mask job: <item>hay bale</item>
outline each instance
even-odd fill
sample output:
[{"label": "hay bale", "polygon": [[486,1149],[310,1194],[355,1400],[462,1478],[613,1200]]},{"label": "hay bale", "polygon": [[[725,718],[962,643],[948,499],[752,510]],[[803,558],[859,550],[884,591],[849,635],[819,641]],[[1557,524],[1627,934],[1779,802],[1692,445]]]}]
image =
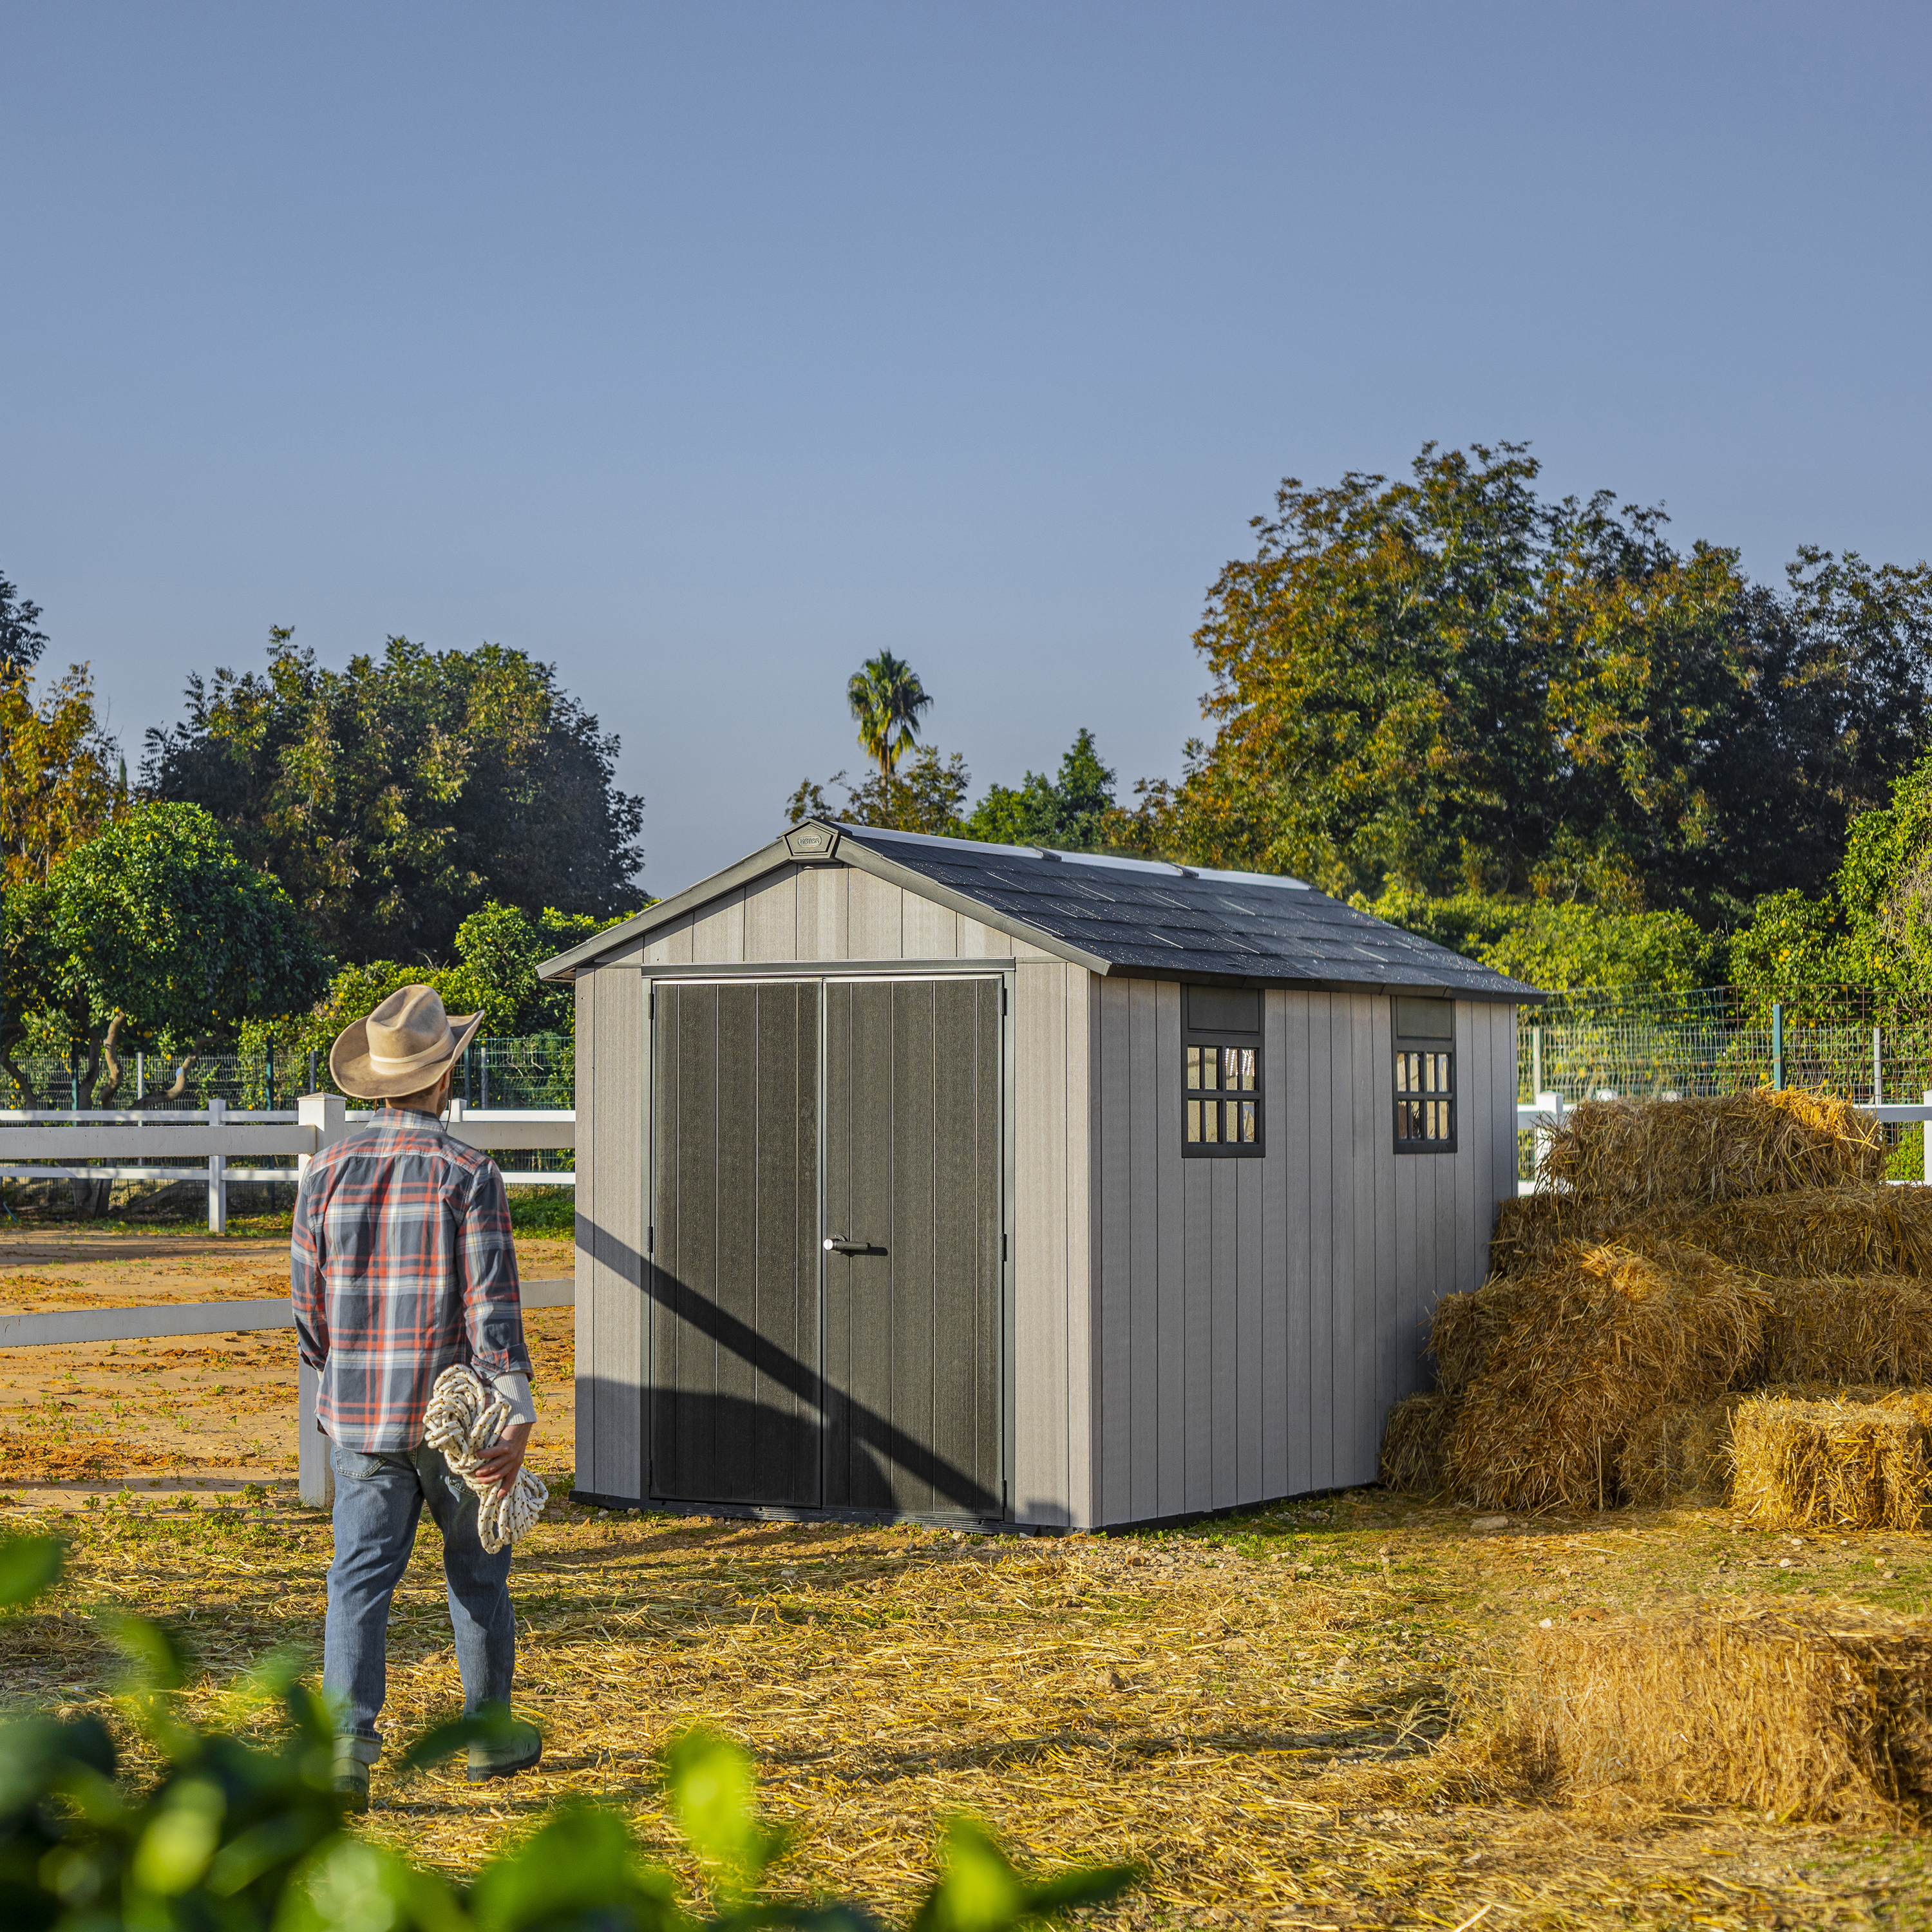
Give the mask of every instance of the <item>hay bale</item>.
[{"label": "hay bale", "polygon": [[1456,1405],[1453,1396],[1437,1392],[1414,1394],[1396,1403],[1390,1412],[1381,1450],[1380,1480],[1385,1488],[1422,1495],[1438,1495],[1443,1487],[1443,1449]]},{"label": "hay bale", "polygon": [[1777,1382],[1932,1384],[1932,1281],[1884,1275],[1853,1275],[1805,1280],[1767,1280],[1762,1283],[1773,1304],[1766,1322],[1760,1378]]},{"label": "hay bale", "polygon": [[1886,1274],[1932,1276],[1932,1187],[1888,1186],[1881,1183],[1824,1189],[1802,1189],[1715,1203],[1670,1202],[1648,1208],[1550,1192],[1504,1202],[1499,1210],[1490,1250],[1492,1269],[1498,1274],[1521,1274],[1545,1264],[1566,1243],[1617,1239],[1640,1247],[1660,1240],[1705,1249],[1722,1260],[1768,1274],[1793,1276]]},{"label": "hay bale", "polygon": [[1745,1396],[1731,1392],[1704,1402],[1660,1405],[1636,1420],[1626,1436],[1618,1460],[1623,1496],[1631,1503],[1660,1503],[1676,1496],[1690,1496],[1717,1502],[1725,1499],[1730,1478],[1730,1429],[1732,1414]]},{"label": "hay bale", "polygon": [[1731,1504],[1750,1520],[1767,1528],[1917,1530],[1932,1512],[1932,1454],[1928,1454],[1928,1424],[1932,1419],[1932,1393],[1892,1390],[1877,1400],[1861,1400],[1858,1390],[1835,1398],[1802,1399],[1767,1390],[1738,1404],[1731,1421]]},{"label": "hay bale", "polygon": [[1761,1354],[1767,1298],[1748,1278],[1699,1251],[1660,1246],[1652,1253],[1610,1244],[1565,1249],[1544,1268],[1522,1278],[1492,1280],[1477,1294],[1495,1330],[1483,1366],[1465,1387],[1448,1443],[1445,1471],[1451,1491],[1484,1507],[1510,1511],[1605,1506],[1621,1498],[1624,1444],[1640,1420],[1660,1406],[1706,1402],[1724,1391]]},{"label": "hay bale", "polygon": [[1762,1089],[1744,1094],[1660,1102],[1585,1102],[1549,1135],[1544,1166],[1544,1179],[1582,1198],[1636,1207],[1664,1202],[1719,1201],[1801,1189],[1834,1188],[1878,1180],[1885,1158],[1882,1129],[1874,1119],[1834,1096],[1798,1090]]},{"label": "hay bale", "polygon": [[1571,1790],[1632,1784],[1677,1801],[1742,1805],[1786,1820],[1915,1822],[1932,1808],[1932,1636],[1922,1623],[1872,1612],[1769,1610],[1734,1616],[1707,1612],[1530,1633],[1506,1728],[1542,1775]]},{"label": "hay bale", "polygon": [[1439,1388],[1450,1393],[1459,1393],[1484,1369],[1497,1337],[1505,1326],[1511,1304],[1507,1294],[1490,1292],[1492,1284],[1486,1283],[1481,1290],[1447,1294],[1439,1299],[1432,1313],[1428,1351],[1435,1360]]},{"label": "hay bale", "polygon": [[1578,1244],[1593,1244],[1616,1238],[1640,1217],[1642,1210],[1623,1204],[1583,1198],[1569,1193],[1547,1190],[1504,1200],[1499,1204],[1490,1244],[1490,1263],[1492,1275],[1519,1276],[1546,1265],[1562,1249]]}]

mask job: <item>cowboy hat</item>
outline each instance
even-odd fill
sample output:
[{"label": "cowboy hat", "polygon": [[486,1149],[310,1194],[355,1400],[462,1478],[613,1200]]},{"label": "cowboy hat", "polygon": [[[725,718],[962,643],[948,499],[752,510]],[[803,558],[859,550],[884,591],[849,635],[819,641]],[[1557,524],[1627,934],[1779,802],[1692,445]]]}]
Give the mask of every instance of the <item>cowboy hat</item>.
[{"label": "cowboy hat", "polygon": [[427,986],[410,984],[388,996],[365,1018],[353,1022],[339,1034],[330,1048],[328,1067],[338,1088],[352,1097],[374,1100],[413,1094],[434,1084],[467,1047],[484,1016],[447,1016],[438,993]]}]

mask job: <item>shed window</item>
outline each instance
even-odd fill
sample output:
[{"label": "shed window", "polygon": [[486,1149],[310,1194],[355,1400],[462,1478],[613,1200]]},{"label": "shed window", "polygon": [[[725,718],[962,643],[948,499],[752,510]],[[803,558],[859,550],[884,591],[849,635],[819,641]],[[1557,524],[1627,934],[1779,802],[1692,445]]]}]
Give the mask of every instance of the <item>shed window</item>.
[{"label": "shed window", "polygon": [[1261,995],[1256,992],[1190,987],[1184,988],[1184,1154],[1192,1156],[1258,1156],[1263,1151]]},{"label": "shed window", "polygon": [[1456,1145],[1454,1002],[1400,998],[1394,1000],[1394,1111],[1396,1150],[1401,1154],[1454,1151]]}]

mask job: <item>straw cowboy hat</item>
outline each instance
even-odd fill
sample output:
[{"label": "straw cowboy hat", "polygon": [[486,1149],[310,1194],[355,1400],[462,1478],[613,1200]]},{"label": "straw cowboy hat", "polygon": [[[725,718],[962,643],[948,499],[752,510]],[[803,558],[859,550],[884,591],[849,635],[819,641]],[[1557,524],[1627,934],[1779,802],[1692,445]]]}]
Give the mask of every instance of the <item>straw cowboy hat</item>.
[{"label": "straw cowboy hat", "polygon": [[352,1097],[374,1100],[412,1094],[434,1084],[466,1048],[481,1023],[482,1013],[450,1018],[436,991],[424,985],[410,985],[388,996],[365,1018],[353,1022],[338,1036],[329,1052],[329,1069],[339,1088]]}]

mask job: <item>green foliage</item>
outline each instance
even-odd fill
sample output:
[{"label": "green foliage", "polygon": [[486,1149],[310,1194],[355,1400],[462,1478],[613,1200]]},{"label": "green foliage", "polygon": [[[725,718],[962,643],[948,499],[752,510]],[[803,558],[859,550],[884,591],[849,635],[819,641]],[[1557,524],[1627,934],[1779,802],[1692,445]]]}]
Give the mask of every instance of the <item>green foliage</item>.
[{"label": "green foliage", "polygon": [[1468,893],[1437,898],[1394,886],[1375,901],[1358,896],[1353,903],[1373,915],[1529,984],[1546,990],[1642,986],[1678,991],[1718,983],[1725,977],[1725,943],[1706,934],[1685,914],[1619,911],[1585,904]]},{"label": "green foliage", "polygon": [[[112,1737],[99,1720],[28,1716],[0,1727],[0,1887],[10,1926],[45,1932],[745,1932],[766,1925],[820,1932],[876,1932],[872,1915],[850,1903],[794,1904],[771,1897],[769,1881],[785,1839],[758,1817],[749,1755],[717,1735],[695,1730],[672,1738],[659,1762],[670,1813],[706,1873],[716,1912],[682,1902],[670,1874],[644,1858],[629,1823],[616,1812],[574,1798],[552,1807],[528,1833],[485,1862],[467,1888],[353,1834],[332,1783],[333,1734],[328,1714],[284,1657],[243,1681],[230,1701],[238,1718],[279,1705],[284,1735],[268,1748],[189,1720],[178,1704],[188,1660],[170,1633],[139,1618],[116,1617],[103,1626],[130,1667],[124,1698],[163,1768],[139,1791],[122,1778]],[[948,1828],[940,1876],[915,1910],[914,1932],[1006,1932],[1114,1898],[1136,1880],[1131,1867],[1081,1868],[1036,1880],[1020,1874],[982,1827],[963,1820]],[[58,1568],[45,1539],[0,1540],[0,1591],[23,1603],[46,1590]],[[405,1751],[406,1766],[419,1768],[492,1733],[503,1714],[490,1712],[437,1727]]]},{"label": "green foliage", "polygon": [[50,640],[38,627],[42,610],[34,601],[20,596],[16,587],[0,572],[0,676],[28,672],[44,653]]},{"label": "green foliage", "polygon": [[[190,805],[143,807],[118,820],[58,860],[42,886],[18,885],[8,896],[5,990],[10,1010],[0,1026],[10,1073],[12,1042],[32,1036],[46,1051],[86,1056],[86,1090],[104,1105],[120,1086],[124,1054],[169,1038],[212,1045],[233,1038],[244,1023],[306,1005],[326,983],[328,966],[278,884],[243,861],[208,813]],[[108,1078],[94,1089],[104,1059]]]},{"label": "green foliage", "polygon": [[391,638],[380,660],[358,655],[341,673],[324,670],[280,628],[272,632],[267,672],[190,678],[186,718],[170,730],[149,732],[142,784],[157,797],[200,802],[219,819],[245,857],[280,878],[314,931],[339,958],[355,962],[447,957],[464,916],[493,898],[535,916],[547,904],[602,919],[635,906],[642,802],[614,788],[617,740],[556,686],[554,668],[500,646],[436,653],[402,638]]},{"label": "green foliage", "polygon": [[1018,788],[993,784],[964,824],[964,836],[985,842],[1076,851],[1099,850],[1105,843],[1108,815],[1114,810],[1114,773],[1100,760],[1091,731],[1083,727],[1062,760],[1058,778],[1029,771]]},{"label": "green foliage", "polygon": [[1520,445],[1444,452],[1426,445],[1406,482],[1352,472],[1328,489],[1284,482],[1251,556],[1229,562],[1215,584],[1196,642],[1211,667],[1213,742],[1190,743],[1183,784],[1148,786],[1117,844],[1204,864],[1291,873],[1343,896],[1396,885],[1434,895],[1568,896],[1562,880],[1586,868],[1628,882],[1643,906],[1686,910],[1708,928],[1738,920],[1760,896],[1792,887],[1816,892],[1838,860],[1847,826],[1932,740],[1932,567],[1872,568],[1856,556],[1802,550],[1780,594],[1747,581],[1733,550],[1669,544],[1661,512],[1619,505],[1609,493],[1550,504],[1536,494],[1537,465]]},{"label": "green foliage", "polygon": [[484,1013],[482,1034],[488,1037],[540,1034],[574,1036],[575,1006],[570,987],[548,986],[537,979],[537,965],[614,922],[546,908],[535,917],[491,901],[464,920],[455,940],[460,964],[438,968],[383,959],[341,968],[311,1010],[243,1030],[244,1049],[255,1053],[271,1048],[278,1058],[325,1054],[340,1031],[406,985],[424,984],[436,991],[449,1014]]},{"label": "green foliage", "polygon": [[1793,998],[1808,988],[1846,985],[1932,994],[1932,754],[1894,782],[1889,804],[1861,814],[1851,826],[1843,861],[1826,892],[1814,898],[1795,890],[1763,898],[1732,944],[1732,974],[1738,986],[1763,998]]},{"label": "green foliage", "polygon": [[886,651],[866,662],[848,682],[848,705],[859,727],[859,742],[866,754],[878,764],[879,776],[890,784],[901,756],[917,739],[920,716],[934,702],[909,664]]},{"label": "green foliage", "polygon": [[796,824],[808,817],[940,836],[965,836],[960,813],[970,788],[970,775],[959,754],[944,758],[935,747],[921,747],[902,772],[872,774],[855,788],[848,784],[844,772],[836,772],[827,784],[843,788],[848,794],[842,806],[833,807],[818,783],[805,780],[788,802],[788,823]]}]

